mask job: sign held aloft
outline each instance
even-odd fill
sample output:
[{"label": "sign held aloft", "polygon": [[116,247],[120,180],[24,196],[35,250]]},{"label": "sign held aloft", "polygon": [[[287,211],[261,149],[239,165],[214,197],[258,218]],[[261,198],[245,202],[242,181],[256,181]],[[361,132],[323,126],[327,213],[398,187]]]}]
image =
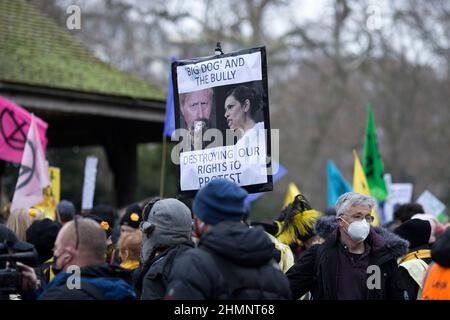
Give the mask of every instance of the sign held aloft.
[{"label": "sign held aloft", "polygon": [[60,168],[56,167],[49,167],[48,170],[51,184],[43,190],[43,200],[38,204],[34,206],[40,210],[45,213],[45,217],[55,220],[56,218],[56,209],[58,204],[60,200]]},{"label": "sign held aloft", "polygon": [[271,142],[268,95],[266,54],[265,47],[257,47],[226,54],[222,54],[206,57],[174,61],[172,65],[172,78],[174,91],[175,123],[176,130],[172,140],[180,141],[172,152],[172,159],[178,168],[178,190],[180,194],[191,195],[215,178],[226,178],[236,183],[251,193],[267,191],[271,191],[273,187],[271,167]]},{"label": "sign held aloft", "polygon": [[97,170],[98,158],[94,156],[88,156],[86,159],[84,175],[84,181],[82,195],[82,205],[81,210],[89,210],[93,208],[93,203],[95,191],[96,178]]},{"label": "sign held aloft", "polygon": [[422,205],[426,213],[430,213],[437,217],[445,211],[446,205],[439,200],[434,194],[427,190],[426,190],[418,197],[417,202],[418,203]]}]

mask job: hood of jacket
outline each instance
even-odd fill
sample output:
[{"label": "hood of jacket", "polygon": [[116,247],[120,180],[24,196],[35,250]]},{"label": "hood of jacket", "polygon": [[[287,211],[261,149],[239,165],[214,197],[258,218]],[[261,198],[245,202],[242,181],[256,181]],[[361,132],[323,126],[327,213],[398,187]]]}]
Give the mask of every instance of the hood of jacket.
[{"label": "hood of jacket", "polygon": [[[384,250],[392,256],[397,259],[403,256],[408,252],[409,242],[382,227],[374,227],[372,226],[368,237],[366,240],[370,245],[375,253]],[[324,216],[317,220],[314,227],[317,234],[321,237],[325,239],[335,240],[336,242],[339,232],[339,227],[335,216]]]},{"label": "hood of jacket", "polygon": [[275,257],[276,250],[274,245],[261,227],[257,227],[251,228],[239,222],[229,221],[224,221],[214,226],[209,232],[202,236],[199,243],[199,247],[203,247],[220,255],[238,265],[245,267],[256,267],[265,264]]},{"label": "hood of jacket", "polygon": [[[81,283],[87,282],[95,286],[98,291],[101,292],[105,299],[110,300],[136,299],[135,293],[129,282],[131,279],[131,271],[120,268],[119,266],[104,264],[86,267],[80,269],[81,273]],[[61,272],[49,283],[45,290],[48,290],[65,284],[69,276],[74,275],[70,273]]]},{"label": "hood of jacket", "polygon": [[447,228],[445,232],[438,237],[436,241],[432,246],[431,253],[433,261],[434,261],[443,267],[448,268],[450,268],[450,228]]}]

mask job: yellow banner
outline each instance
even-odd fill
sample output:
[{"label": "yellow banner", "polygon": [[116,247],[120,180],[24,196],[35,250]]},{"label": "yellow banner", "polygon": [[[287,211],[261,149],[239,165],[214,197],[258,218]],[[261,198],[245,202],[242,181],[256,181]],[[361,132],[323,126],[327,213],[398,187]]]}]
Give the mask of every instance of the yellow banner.
[{"label": "yellow banner", "polygon": [[290,182],[288,186],[287,192],[285,198],[283,206],[283,209],[287,207],[290,203],[292,203],[297,195],[301,193],[300,192],[297,186],[292,182]]},{"label": "yellow banner", "polygon": [[44,194],[44,198],[42,202],[35,206],[35,207],[44,212],[45,217],[55,220],[56,216],[56,207],[60,200],[60,168],[54,167],[49,167],[49,175],[51,182],[51,186],[44,188],[43,192]]},{"label": "yellow banner", "polygon": [[[366,176],[363,170],[363,168],[357,153],[356,150],[353,150],[354,158],[354,163],[353,186],[353,191],[367,196],[371,196],[370,190],[368,185]],[[373,208],[371,213],[374,217],[374,220],[372,224],[375,226],[379,226],[379,219],[378,215],[375,210],[375,208]]]}]

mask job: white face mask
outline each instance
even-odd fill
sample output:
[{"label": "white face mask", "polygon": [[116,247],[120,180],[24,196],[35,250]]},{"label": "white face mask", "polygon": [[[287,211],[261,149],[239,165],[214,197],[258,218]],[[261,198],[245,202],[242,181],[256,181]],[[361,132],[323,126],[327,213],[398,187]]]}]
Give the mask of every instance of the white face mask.
[{"label": "white face mask", "polygon": [[340,219],[344,221],[348,225],[347,232],[351,239],[356,242],[359,243],[363,242],[366,239],[370,232],[370,224],[364,219],[360,221],[355,221],[349,224],[342,218]]}]

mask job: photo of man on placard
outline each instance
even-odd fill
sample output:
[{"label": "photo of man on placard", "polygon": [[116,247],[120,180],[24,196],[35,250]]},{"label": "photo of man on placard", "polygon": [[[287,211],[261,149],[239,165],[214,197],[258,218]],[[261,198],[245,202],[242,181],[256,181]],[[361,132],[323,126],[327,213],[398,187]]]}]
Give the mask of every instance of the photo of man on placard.
[{"label": "photo of man on placard", "polygon": [[204,123],[207,127],[211,127],[213,108],[214,92],[212,88],[208,88],[206,89],[184,93],[179,94],[180,108],[180,115],[181,119],[180,124],[190,131],[194,131],[194,124],[200,121]]},{"label": "photo of man on placard", "polygon": [[203,150],[205,144],[201,138],[207,129],[216,127],[215,126],[214,93],[213,88],[208,88],[206,89],[179,94],[180,108],[180,126],[188,130],[191,138],[191,144]]}]

